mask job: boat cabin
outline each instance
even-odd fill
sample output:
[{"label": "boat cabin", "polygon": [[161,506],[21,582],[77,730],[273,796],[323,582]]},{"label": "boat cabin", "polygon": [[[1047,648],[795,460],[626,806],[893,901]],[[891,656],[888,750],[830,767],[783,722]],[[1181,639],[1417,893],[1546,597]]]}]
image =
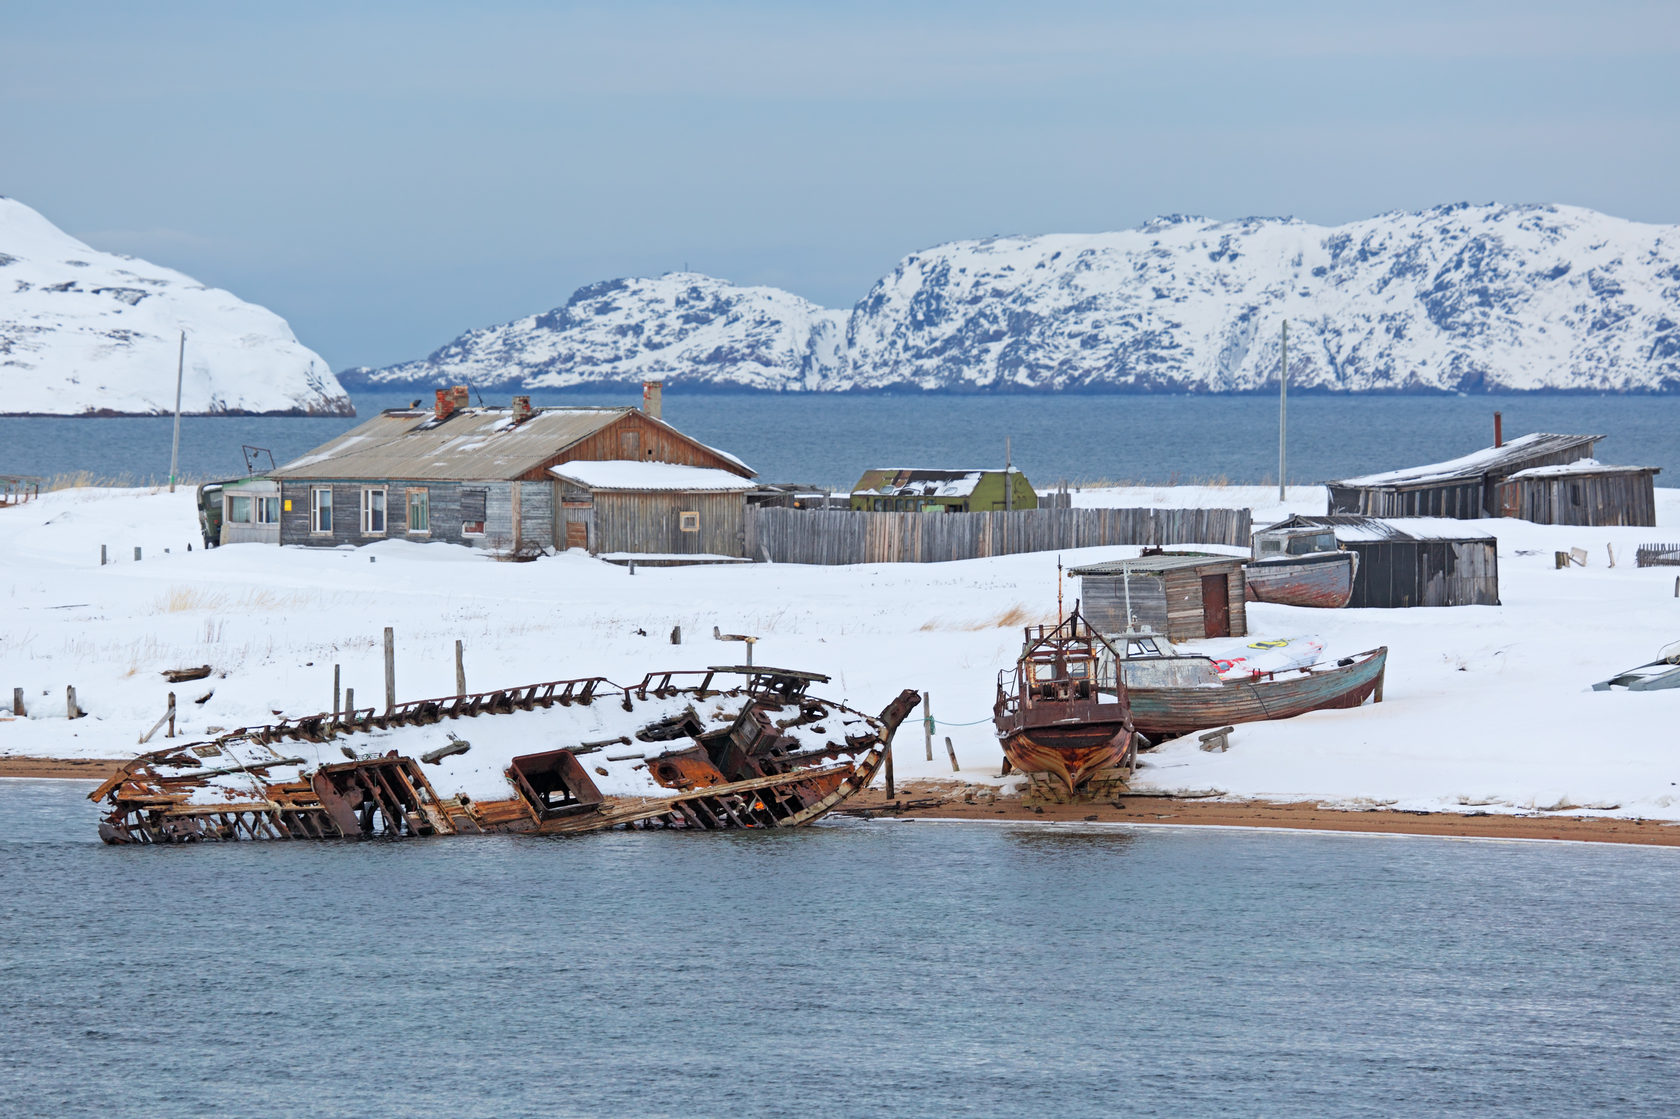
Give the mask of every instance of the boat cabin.
[{"label": "boat cabin", "polygon": [[1257,560],[1287,556],[1303,556],[1340,550],[1333,530],[1321,527],[1274,527],[1255,532],[1252,542],[1252,559]]}]

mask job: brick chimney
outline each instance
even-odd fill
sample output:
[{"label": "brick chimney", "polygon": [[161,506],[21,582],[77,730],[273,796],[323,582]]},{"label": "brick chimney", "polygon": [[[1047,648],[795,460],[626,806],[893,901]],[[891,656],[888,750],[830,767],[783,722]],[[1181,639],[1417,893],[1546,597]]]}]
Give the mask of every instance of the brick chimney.
[{"label": "brick chimney", "polygon": [[449,391],[454,410],[466,409],[469,405],[469,390],[467,385],[455,385]]},{"label": "brick chimney", "polygon": [[512,398],[512,408],[513,420],[515,424],[522,423],[531,417],[533,410],[531,406],[529,395],[517,395]]},{"label": "brick chimney", "polygon": [[1500,411],[1494,411],[1494,446],[1497,448],[1503,446],[1502,429],[1502,415]]},{"label": "brick chimney", "polygon": [[441,421],[449,417],[455,409],[455,405],[450,390],[444,389],[437,389],[435,395],[434,417],[436,421]]},{"label": "brick chimney", "polygon": [[654,380],[643,382],[643,400],[642,409],[646,414],[655,419],[661,419],[662,401],[662,381]]}]

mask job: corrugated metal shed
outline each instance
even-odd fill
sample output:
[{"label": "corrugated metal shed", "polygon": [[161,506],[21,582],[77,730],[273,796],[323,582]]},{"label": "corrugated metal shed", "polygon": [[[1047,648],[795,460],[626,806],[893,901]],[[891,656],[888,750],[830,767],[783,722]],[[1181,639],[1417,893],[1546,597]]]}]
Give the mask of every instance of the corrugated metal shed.
[{"label": "corrugated metal shed", "polygon": [[1296,527],[1330,527],[1340,543],[1360,556],[1350,607],[1395,608],[1426,606],[1499,605],[1497,541],[1493,536],[1468,530],[1461,521],[1444,518],[1407,518],[1386,520],[1354,515],[1296,516],[1260,531]]},{"label": "corrugated metal shed", "polygon": [[1442,462],[1329,482],[1329,513],[1390,517],[1435,516],[1469,519],[1499,515],[1497,484],[1514,473],[1535,467],[1568,463],[1592,455],[1595,444],[1605,436],[1531,433],[1497,446]]}]

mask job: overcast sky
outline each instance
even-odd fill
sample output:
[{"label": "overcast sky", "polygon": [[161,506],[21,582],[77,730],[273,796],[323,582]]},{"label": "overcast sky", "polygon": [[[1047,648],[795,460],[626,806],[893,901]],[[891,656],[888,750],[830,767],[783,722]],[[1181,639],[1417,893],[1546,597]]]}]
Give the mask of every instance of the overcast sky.
[{"label": "overcast sky", "polygon": [[96,247],[148,258],[272,308],[336,368],[417,359],[464,330],[555,307],[584,282],[690,268],[738,282],[778,285],[829,307],[849,307],[904,254],[942,241],[1002,234],[1126,229],[1158,214],[1290,215],[1322,225],[1453,201],[1563,202],[1645,222],[1680,223],[1680,3],[1165,3],[692,3],[683,5],[500,3],[155,3],[6,0],[0,16],[0,189]]}]

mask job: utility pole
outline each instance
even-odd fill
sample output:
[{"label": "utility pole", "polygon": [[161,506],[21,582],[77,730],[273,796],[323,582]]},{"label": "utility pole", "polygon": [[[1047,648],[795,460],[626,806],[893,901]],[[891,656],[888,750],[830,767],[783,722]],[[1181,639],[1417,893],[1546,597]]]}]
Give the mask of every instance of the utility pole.
[{"label": "utility pole", "polygon": [[1280,503],[1286,500],[1286,423],[1288,367],[1287,362],[1287,320],[1284,320],[1282,332],[1282,349],[1280,371],[1280,390],[1278,496]]},{"label": "utility pole", "polygon": [[181,415],[182,391],[184,368],[184,347],[185,335],[183,329],[180,333],[180,339],[178,355],[177,393],[174,422],[171,464],[169,478],[169,492],[174,493],[176,488]]}]

